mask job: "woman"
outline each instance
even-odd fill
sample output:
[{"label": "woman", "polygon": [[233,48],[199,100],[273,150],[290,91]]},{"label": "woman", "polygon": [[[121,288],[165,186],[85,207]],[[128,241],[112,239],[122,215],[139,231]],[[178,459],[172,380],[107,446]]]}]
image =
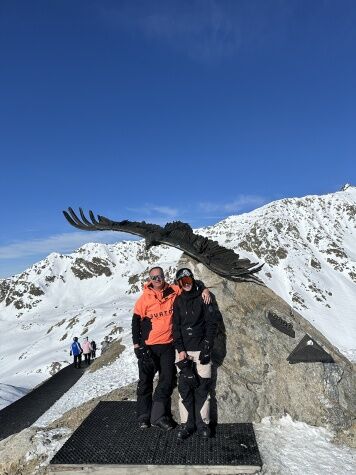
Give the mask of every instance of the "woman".
[{"label": "woman", "polygon": [[82,344],[83,354],[84,354],[85,362],[88,365],[90,365],[91,360],[91,356],[92,348],[91,344],[88,340],[88,336],[87,338],[86,336]]},{"label": "woman", "polygon": [[177,365],[179,373],[178,389],[180,396],[179,405],[181,425],[178,431],[178,439],[183,440],[193,433],[196,427],[200,437],[206,439],[210,437],[210,431],[209,426],[210,416],[209,392],[211,384],[211,351],[217,327],[216,319],[212,305],[204,303],[201,294],[201,289],[197,286],[192,271],[187,268],[181,268],[176,275],[176,280],[183,292],[175,300],[173,308],[173,340],[177,355]]}]

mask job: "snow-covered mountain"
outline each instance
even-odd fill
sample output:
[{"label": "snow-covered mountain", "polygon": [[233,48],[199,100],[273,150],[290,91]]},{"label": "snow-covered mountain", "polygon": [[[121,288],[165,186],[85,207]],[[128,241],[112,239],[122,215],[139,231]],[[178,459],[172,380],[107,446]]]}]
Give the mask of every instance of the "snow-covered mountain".
[{"label": "snow-covered mountain", "polygon": [[[162,246],[145,250],[143,241],[128,241],[110,245],[88,243],[70,255],[52,254],[19,275],[0,281],[0,342],[1,348],[0,381],[4,384],[28,388],[33,387],[70,361],[68,348],[73,336],[81,338],[87,335],[99,344],[105,339],[120,337],[125,345],[130,346],[130,325],[132,308],[150,267],[156,264],[166,268],[169,279],[173,277],[181,252],[173,248]],[[264,282],[311,322],[336,346],[351,359],[356,359],[356,320],[353,305],[356,299],[356,187],[345,186],[342,191],[327,195],[278,200],[250,213],[230,217],[210,227],[196,230],[256,262],[266,262],[259,275]]]},{"label": "snow-covered mountain", "polygon": [[196,230],[201,234],[217,240],[222,244],[251,259],[266,262],[259,275],[265,283],[307,319],[350,359],[356,360],[356,188],[346,184],[340,192],[319,196],[308,196],[301,198],[284,199],[271,203],[249,213],[230,217],[209,228]]},{"label": "snow-covered mountain", "polygon": [[0,280],[0,317],[1,331],[0,335],[1,357],[0,382],[16,386],[33,387],[70,362],[69,349],[73,336],[78,336],[80,340],[86,335],[97,342],[99,348],[104,338],[127,337],[134,302],[150,267],[158,262],[164,266],[171,278],[174,274],[174,267],[181,254],[177,249],[162,247],[145,251],[143,241],[128,241],[110,245],[91,243],[85,245],[70,255],[64,255],[53,253],[21,274],[10,279]]}]

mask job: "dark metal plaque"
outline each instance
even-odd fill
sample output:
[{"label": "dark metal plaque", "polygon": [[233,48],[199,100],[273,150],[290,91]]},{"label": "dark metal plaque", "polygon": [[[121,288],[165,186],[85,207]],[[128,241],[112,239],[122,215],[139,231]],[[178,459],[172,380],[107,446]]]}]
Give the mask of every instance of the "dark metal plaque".
[{"label": "dark metal plaque", "polygon": [[287,335],[292,338],[295,338],[295,332],[292,323],[287,322],[279,316],[272,312],[268,312],[267,316],[272,326],[281,332]]},{"label": "dark metal plaque", "polygon": [[306,363],[320,362],[325,363],[334,363],[334,359],[314,340],[310,336],[306,334],[296,347],[290,354],[287,359],[291,364],[303,362]]}]

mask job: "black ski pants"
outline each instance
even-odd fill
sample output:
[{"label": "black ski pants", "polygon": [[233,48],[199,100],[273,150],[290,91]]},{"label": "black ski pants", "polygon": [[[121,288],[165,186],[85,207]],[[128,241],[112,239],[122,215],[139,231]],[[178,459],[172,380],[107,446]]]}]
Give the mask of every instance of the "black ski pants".
[{"label": "black ski pants", "polygon": [[[140,359],[138,360],[139,378],[137,389],[137,416],[139,421],[149,421],[153,424],[163,416],[171,416],[171,399],[176,371],[175,368],[175,353],[173,344],[162,344],[160,345],[153,345],[149,346],[152,356],[152,361],[147,361]],[[158,382],[153,395],[153,380],[157,370],[159,374]]]},{"label": "black ski pants", "polygon": [[81,354],[77,355],[74,355],[74,367],[76,368],[80,368],[81,366],[81,362],[82,358]]}]

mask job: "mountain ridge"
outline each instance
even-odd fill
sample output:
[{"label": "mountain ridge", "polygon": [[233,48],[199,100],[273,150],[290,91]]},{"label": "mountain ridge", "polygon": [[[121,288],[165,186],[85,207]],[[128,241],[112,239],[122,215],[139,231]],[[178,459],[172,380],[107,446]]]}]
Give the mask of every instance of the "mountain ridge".
[{"label": "mountain ridge", "polygon": [[[167,270],[167,278],[172,280],[182,251],[164,246],[145,249],[144,241],[122,241],[115,244],[88,243],[70,254],[52,253],[17,276],[0,280],[0,319],[4,330],[0,336],[0,343],[4,349],[0,382],[16,386],[33,387],[54,372],[69,363],[68,347],[72,337],[88,335],[99,343],[106,338],[121,338],[124,345],[130,346],[130,324],[132,308],[152,265],[160,265]],[[194,231],[209,237],[249,259],[266,263],[259,275],[266,284],[305,317],[350,359],[356,359],[356,324],[352,307],[356,294],[356,187],[348,186],[345,190],[325,195],[312,195],[301,198],[286,198],[268,204],[251,212],[229,217],[212,226]]]}]

